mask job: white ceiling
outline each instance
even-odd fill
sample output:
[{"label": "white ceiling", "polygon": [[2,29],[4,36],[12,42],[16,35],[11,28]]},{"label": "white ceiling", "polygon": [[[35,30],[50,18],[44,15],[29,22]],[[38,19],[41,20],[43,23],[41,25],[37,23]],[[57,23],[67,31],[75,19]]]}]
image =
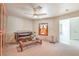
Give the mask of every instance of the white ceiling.
[{"label": "white ceiling", "polygon": [[[11,4],[7,4],[7,6],[8,14],[12,14],[17,16],[26,17],[34,19],[44,18],[57,16],[61,15],[72,12],[79,11],[79,3],[9,3]],[[32,6],[41,6],[42,7],[41,12],[42,13],[46,13],[47,15],[40,16],[35,18],[33,15],[29,15],[32,14],[33,14]]]}]

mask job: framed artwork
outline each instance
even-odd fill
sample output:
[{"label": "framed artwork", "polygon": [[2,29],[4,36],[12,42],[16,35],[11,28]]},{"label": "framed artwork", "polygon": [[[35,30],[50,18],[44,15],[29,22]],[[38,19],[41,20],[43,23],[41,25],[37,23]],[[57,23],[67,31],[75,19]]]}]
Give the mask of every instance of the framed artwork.
[{"label": "framed artwork", "polygon": [[48,35],[48,23],[40,23],[39,26],[39,35],[49,36]]}]

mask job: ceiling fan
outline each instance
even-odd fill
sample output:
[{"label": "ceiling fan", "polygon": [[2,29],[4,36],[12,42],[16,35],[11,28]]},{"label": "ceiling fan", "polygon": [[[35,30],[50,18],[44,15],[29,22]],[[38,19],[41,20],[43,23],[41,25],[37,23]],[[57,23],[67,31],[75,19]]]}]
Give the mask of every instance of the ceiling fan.
[{"label": "ceiling fan", "polygon": [[28,14],[34,16],[34,17],[37,16],[35,17],[46,15],[48,14],[44,13],[41,12],[42,8],[41,6],[35,6],[37,7],[33,6],[32,7],[33,14]]}]

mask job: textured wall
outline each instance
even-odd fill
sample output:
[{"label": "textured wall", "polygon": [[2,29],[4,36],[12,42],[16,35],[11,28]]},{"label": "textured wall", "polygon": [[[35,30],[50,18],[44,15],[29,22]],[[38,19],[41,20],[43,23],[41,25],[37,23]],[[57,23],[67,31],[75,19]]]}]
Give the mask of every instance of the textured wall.
[{"label": "textured wall", "polygon": [[7,19],[7,41],[10,41],[15,38],[12,36],[14,36],[14,32],[27,31],[32,31],[32,20],[26,19],[24,19],[20,17],[12,16],[8,16]]}]

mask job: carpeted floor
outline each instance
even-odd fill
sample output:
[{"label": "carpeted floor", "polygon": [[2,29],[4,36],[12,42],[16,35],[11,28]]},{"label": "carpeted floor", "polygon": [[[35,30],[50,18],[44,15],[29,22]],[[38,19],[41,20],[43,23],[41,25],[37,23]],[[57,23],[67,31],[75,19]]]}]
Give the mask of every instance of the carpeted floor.
[{"label": "carpeted floor", "polygon": [[3,52],[3,56],[79,56],[79,48],[67,45],[66,45],[62,43],[55,43],[57,44],[50,43],[46,41],[43,41],[42,45],[39,44],[35,45],[30,45],[32,46],[25,47],[23,52],[17,52],[16,45],[14,44],[6,45],[8,46],[3,49],[4,51]]}]

